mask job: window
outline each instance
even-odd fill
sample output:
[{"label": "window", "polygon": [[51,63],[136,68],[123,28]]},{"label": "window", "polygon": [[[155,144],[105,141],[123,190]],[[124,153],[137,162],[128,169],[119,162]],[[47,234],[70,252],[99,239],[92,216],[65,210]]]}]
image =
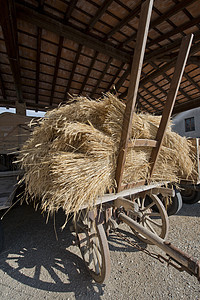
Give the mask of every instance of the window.
[{"label": "window", "polygon": [[194,117],[189,118],[185,119],[185,132],[194,131],[195,130],[195,126]]}]

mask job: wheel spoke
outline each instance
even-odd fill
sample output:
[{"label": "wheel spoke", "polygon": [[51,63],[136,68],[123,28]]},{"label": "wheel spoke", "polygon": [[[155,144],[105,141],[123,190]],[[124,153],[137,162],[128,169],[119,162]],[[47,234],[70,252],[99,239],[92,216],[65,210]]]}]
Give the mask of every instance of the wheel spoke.
[{"label": "wheel spoke", "polygon": [[147,220],[152,223],[158,227],[162,227],[162,224],[157,223],[157,222],[149,217],[146,217],[146,221]]},{"label": "wheel spoke", "polygon": [[156,204],[153,202],[151,203],[145,207],[141,209],[141,212],[143,212],[149,209]]}]

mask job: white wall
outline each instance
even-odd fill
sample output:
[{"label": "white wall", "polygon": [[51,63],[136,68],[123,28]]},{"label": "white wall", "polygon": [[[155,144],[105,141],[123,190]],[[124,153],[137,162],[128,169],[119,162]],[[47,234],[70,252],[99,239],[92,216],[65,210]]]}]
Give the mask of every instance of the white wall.
[{"label": "white wall", "polygon": [[[174,125],[173,125],[172,129],[176,132],[180,134],[182,136],[191,137],[193,138],[200,137],[200,107],[198,108],[197,108],[180,113],[173,118],[172,121]],[[193,117],[194,117],[195,129],[194,131],[190,131],[186,132],[185,129],[185,119],[189,118]]]}]

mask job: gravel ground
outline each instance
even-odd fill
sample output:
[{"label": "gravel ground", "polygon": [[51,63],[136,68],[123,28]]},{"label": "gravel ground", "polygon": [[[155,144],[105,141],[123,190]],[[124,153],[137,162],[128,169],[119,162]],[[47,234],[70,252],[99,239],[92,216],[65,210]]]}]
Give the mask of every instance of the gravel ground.
[{"label": "gravel ground", "polygon": [[[24,205],[11,210],[3,221],[5,236],[5,246],[3,251],[0,255],[0,299],[12,300],[18,299],[22,300],[29,299],[125,299],[181,299],[194,300],[200,299],[200,286],[196,278],[191,276],[185,272],[181,273],[172,267],[164,265],[129,245],[114,233],[109,238],[109,244],[112,267],[110,278],[106,285],[99,285],[90,279],[80,255],[78,247],[73,245],[74,237],[67,226],[64,231],[58,230],[65,220],[62,211],[56,215],[56,224],[58,236],[58,241],[56,241],[52,218],[46,225],[46,220],[39,212],[35,212],[31,206]],[[200,260],[200,202],[193,205],[184,205],[179,214],[170,218],[170,230],[168,240],[181,249]],[[126,233],[134,241],[134,236],[130,234],[127,226],[120,226],[122,234]],[[161,251],[153,245],[146,248],[155,252]]]}]

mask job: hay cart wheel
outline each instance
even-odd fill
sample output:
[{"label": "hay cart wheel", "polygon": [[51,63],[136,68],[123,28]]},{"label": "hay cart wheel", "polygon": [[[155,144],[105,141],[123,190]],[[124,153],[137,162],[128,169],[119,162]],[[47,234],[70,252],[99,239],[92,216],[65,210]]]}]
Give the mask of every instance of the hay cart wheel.
[{"label": "hay cart wheel", "polygon": [[77,238],[78,238],[79,247],[83,258],[87,268],[92,277],[96,282],[101,283],[105,282],[108,278],[110,274],[110,256],[108,244],[105,232],[102,224],[98,224],[97,220],[94,216],[93,212],[86,213],[81,211],[81,215],[78,218],[75,225]]},{"label": "hay cart wheel", "polygon": [[[139,223],[144,227],[161,238],[164,239],[167,237],[169,226],[168,216],[164,206],[159,198],[155,195],[152,195],[147,198],[138,198],[134,201],[138,204],[138,209],[139,213],[137,217],[129,211],[128,212],[128,216],[132,218]],[[152,244],[151,242],[139,233],[136,231],[132,229],[136,236],[145,243]]]}]

